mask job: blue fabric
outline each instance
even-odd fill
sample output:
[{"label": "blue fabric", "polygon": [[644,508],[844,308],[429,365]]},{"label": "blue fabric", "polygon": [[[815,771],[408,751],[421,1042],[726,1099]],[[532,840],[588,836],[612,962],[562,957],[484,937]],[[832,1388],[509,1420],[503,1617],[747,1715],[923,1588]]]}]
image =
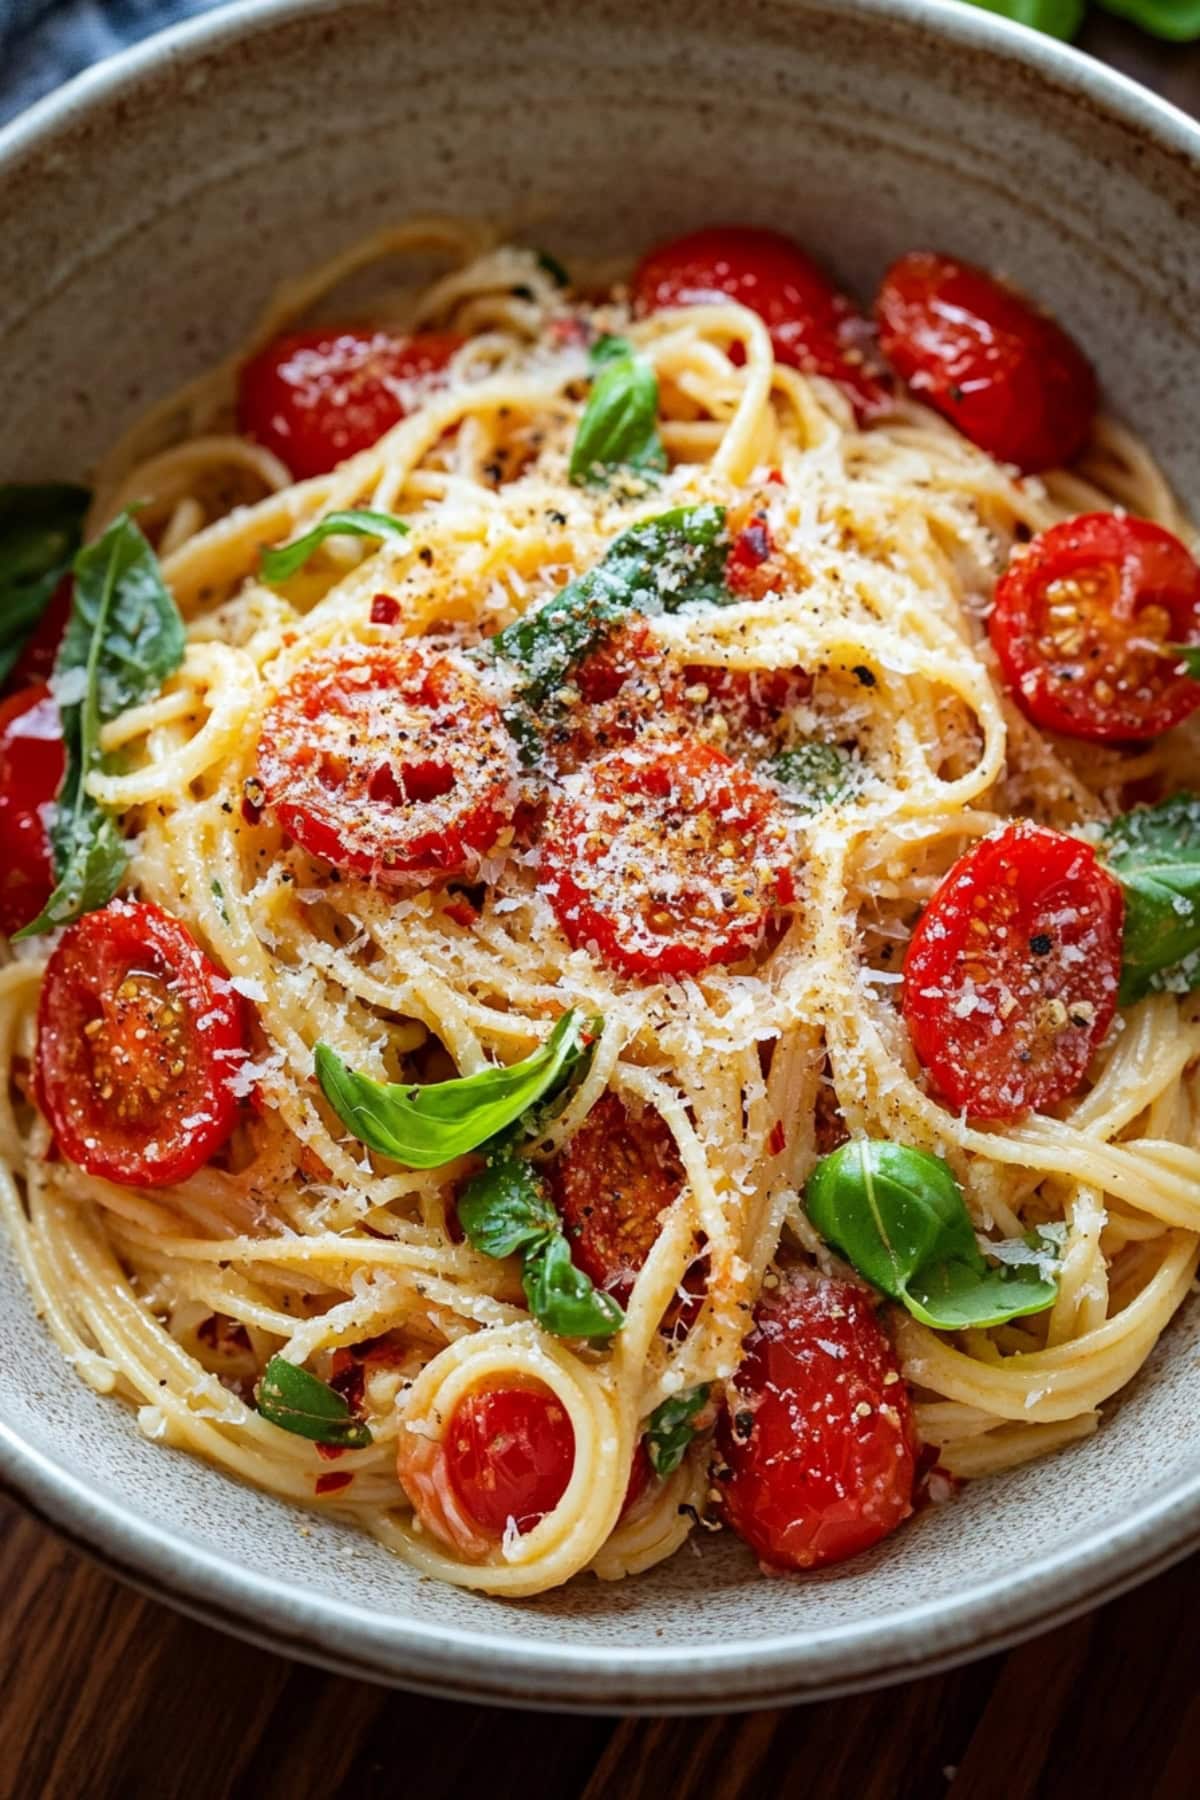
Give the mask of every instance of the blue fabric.
[{"label": "blue fabric", "polygon": [[212,9],[216,0],[51,0],[0,0],[0,123],[6,121],[52,89],[94,63],[172,23]]}]

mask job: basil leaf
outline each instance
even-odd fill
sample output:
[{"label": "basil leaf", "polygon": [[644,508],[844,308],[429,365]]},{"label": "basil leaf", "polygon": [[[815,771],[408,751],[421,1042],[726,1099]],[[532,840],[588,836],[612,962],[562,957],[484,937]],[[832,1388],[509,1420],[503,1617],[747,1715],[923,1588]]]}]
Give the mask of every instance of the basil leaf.
[{"label": "basil leaf", "polygon": [[127,865],[127,851],[116,823],[84,790],[89,773],[106,766],[99,745],[100,728],[129,707],[153,697],[182,661],[186,642],[185,629],[172,597],[163,582],[153,550],[128,514],[121,514],[95,542],[76,555],[72,609],[55,668],[67,765],[50,832],[57,885],[41,915],[15,935],[22,938],[66,923],[105,904],[116,891]]},{"label": "basil leaf", "polygon": [[661,1477],[668,1476],[678,1468],[697,1431],[692,1421],[706,1407],[709,1397],[709,1386],[705,1384],[687,1392],[664,1400],[650,1415],[645,1432],[647,1452],[653,1470]]},{"label": "basil leaf", "polygon": [[1110,822],[1103,843],[1109,866],[1122,882],[1126,902],[1119,1003],[1129,1004],[1154,991],[1186,992],[1200,985],[1200,795],[1180,793],[1153,807],[1139,808]]},{"label": "basil leaf", "polygon": [[560,287],[565,288],[570,287],[570,276],[564,265],[551,253],[542,249],[535,252],[535,259],[540,268],[554,280]]},{"label": "basil leaf", "polygon": [[614,628],[632,613],[651,615],[675,612],[685,605],[725,604],[732,598],[724,580],[728,543],[724,507],[708,504],[679,508],[631,527],[614,541],[601,562],[570,583],[540,608],[512,622],[479,650],[511,664],[518,675],[517,693],[524,708],[537,708],[564,686],[573,668],[601,645]]},{"label": "basil leaf", "polygon": [[813,740],[778,753],[768,764],[768,771],[780,787],[784,800],[798,811],[812,813],[839,803],[853,794],[856,788],[855,770],[848,753],[838,745]]},{"label": "basil leaf", "polygon": [[1057,1283],[1020,1267],[991,1268],[979,1248],[958,1182],[944,1160],[916,1149],[884,1141],[855,1140],[820,1160],[809,1177],[805,1203],[812,1224],[865,1278],[933,1329],[957,1330],[968,1326],[986,1327],[1049,1308],[1057,1297]]},{"label": "basil leaf", "polygon": [[547,1330],[556,1336],[591,1339],[607,1338],[619,1331],[624,1323],[624,1312],[611,1296],[595,1288],[589,1276],[574,1264],[566,1236],[559,1230],[526,1250],[522,1282],[532,1317]]},{"label": "basil leaf", "polygon": [[67,573],[81,537],[83,521],[91,496],[86,489],[68,484],[19,485],[0,485],[0,684],[7,679],[62,577]]},{"label": "basil leaf", "polygon": [[974,0],[975,4],[1044,33],[1066,40],[1073,38],[1083,20],[1086,0]]},{"label": "basil leaf", "polygon": [[344,1398],[316,1376],[276,1354],[267,1364],[256,1393],[256,1403],[259,1414],[279,1428],[318,1443],[353,1449],[365,1448],[373,1442],[372,1433],[366,1424],[354,1416]]},{"label": "basil leaf", "polygon": [[330,513],[301,537],[281,547],[263,550],[260,557],[260,572],[264,580],[272,584],[285,581],[299,569],[330,536],[346,535],[379,538],[407,536],[409,525],[390,513],[365,509],[349,509]]},{"label": "basil leaf", "polygon": [[317,1043],[315,1054],[316,1073],[324,1095],[348,1129],[365,1145],[394,1161],[413,1168],[436,1168],[490,1141],[558,1087],[564,1073],[573,1069],[599,1021],[584,1020],[573,1008],[561,1016],[547,1040],[528,1057],[513,1065],[492,1067],[470,1076],[422,1086],[383,1083],[351,1070],[326,1043]]},{"label": "basil leaf", "polygon": [[569,480],[576,485],[607,486],[617,470],[626,469],[647,479],[666,471],[669,462],[658,431],[658,382],[652,365],[621,337],[602,337],[590,352],[596,375],[578,428],[569,463]]},{"label": "basil leaf", "polygon": [[560,1229],[559,1215],[526,1160],[505,1156],[495,1161],[469,1182],[457,1204],[457,1217],[472,1247],[491,1258],[501,1258],[533,1247]]}]

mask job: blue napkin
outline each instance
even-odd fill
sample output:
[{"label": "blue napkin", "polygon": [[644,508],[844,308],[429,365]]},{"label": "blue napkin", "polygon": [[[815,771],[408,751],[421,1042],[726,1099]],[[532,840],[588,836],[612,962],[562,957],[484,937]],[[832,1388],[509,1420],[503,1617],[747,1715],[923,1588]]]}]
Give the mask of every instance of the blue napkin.
[{"label": "blue napkin", "polygon": [[94,63],[172,23],[211,9],[217,0],[76,0],[0,0],[0,123],[14,116],[35,100]]}]

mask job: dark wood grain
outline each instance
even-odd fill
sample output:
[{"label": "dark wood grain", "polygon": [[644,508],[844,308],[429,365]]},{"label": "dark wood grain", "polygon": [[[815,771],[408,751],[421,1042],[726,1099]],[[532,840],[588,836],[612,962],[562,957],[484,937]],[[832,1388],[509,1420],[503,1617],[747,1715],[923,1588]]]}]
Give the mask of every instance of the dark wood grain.
[{"label": "dark wood grain", "polygon": [[[0,1800],[322,1800],[339,1794],[365,1800],[820,1800],[1200,1800],[1200,1556],[1088,1616],[1001,1657],[868,1696],[734,1717],[622,1720],[529,1715],[421,1699],[318,1672],[242,1644],[131,1593],[7,1503],[0,1503]],[[1194,113],[1200,113],[1200,51],[1161,45],[1098,13],[1087,26],[1083,45]]]}]

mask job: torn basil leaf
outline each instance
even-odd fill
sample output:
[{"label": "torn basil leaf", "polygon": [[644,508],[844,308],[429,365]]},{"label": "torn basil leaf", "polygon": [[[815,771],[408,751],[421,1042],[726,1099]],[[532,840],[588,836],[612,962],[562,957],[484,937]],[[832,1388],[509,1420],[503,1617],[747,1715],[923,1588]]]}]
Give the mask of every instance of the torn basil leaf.
[{"label": "torn basil leaf", "polygon": [[152,698],[183,661],[186,639],[182,619],[162,579],[154,552],[130,516],[125,512],[75,557],[72,611],[56,662],[53,681],[62,723],[67,764],[50,831],[56,886],[40,916],[15,935],[22,938],[65,924],[104,905],[117,890],[128,862],[124,840],[113,817],[86,793],[87,776],[108,766],[99,744],[101,727],[130,707]]},{"label": "torn basil leaf", "polygon": [[786,802],[800,812],[813,813],[849,798],[857,790],[856,771],[848,752],[836,744],[813,740],[779,752],[767,765],[768,771],[778,785]]},{"label": "torn basil leaf", "polygon": [[264,580],[273,584],[285,581],[299,570],[328,538],[347,535],[380,539],[406,536],[410,528],[404,521],[389,513],[367,509],[348,509],[329,513],[302,536],[283,546],[263,550],[260,557],[260,572]]},{"label": "torn basil leaf", "polygon": [[69,484],[0,484],[0,684],[8,678],[63,576],[67,573],[80,542],[84,518],[91,497],[87,489]]},{"label": "torn basil leaf", "polygon": [[1110,868],[1121,882],[1126,897],[1119,1003],[1128,1005],[1154,991],[1186,992],[1200,985],[1200,795],[1180,793],[1154,806],[1139,808],[1115,819],[1107,826],[1101,846]]},{"label": "torn basil leaf", "polygon": [[668,459],[658,431],[658,382],[652,365],[623,338],[608,336],[600,338],[590,352],[594,373],[592,387],[576,434],[569,465],[569,479],[576,485],[606,487],[622,469],[646,479],[655,479],[668,468]]},{"label": "torn basil leaf", "polygon": [[985,1328],[1050,1308],[1057,1297],[1057,1282],[1042,1273],[1046,1257],[1033,1256],[1028,1264],[989,1264],[982,1253],[958,1183],[945,1161],[924,1151],[885,1141],[853,1140],[819,1161],[809,1177],[804,1201],[812,1224],[872,1285],[899,1302],[917,1319],[935,1330]]},{"label": "torn basil leaf", "polygon": [[696,1434],[695,1418],[708,1405],[709,1386],[704,1384],[687,1392],[664,1400],[650,1415],[644,1432],[647,1452],[653,1471],[662,1478],[677,1470]]},{"label": "torn basil leaf", "polygon": [[364,1422],[355,1417],[345,1399],[312,1373],[276,1354],[267,1364],[257,1388],[256,1403],[260,1415],[279,1428],[317,1443],[349,1449],[366,1448],[373,1442],[372,1432]]}]

